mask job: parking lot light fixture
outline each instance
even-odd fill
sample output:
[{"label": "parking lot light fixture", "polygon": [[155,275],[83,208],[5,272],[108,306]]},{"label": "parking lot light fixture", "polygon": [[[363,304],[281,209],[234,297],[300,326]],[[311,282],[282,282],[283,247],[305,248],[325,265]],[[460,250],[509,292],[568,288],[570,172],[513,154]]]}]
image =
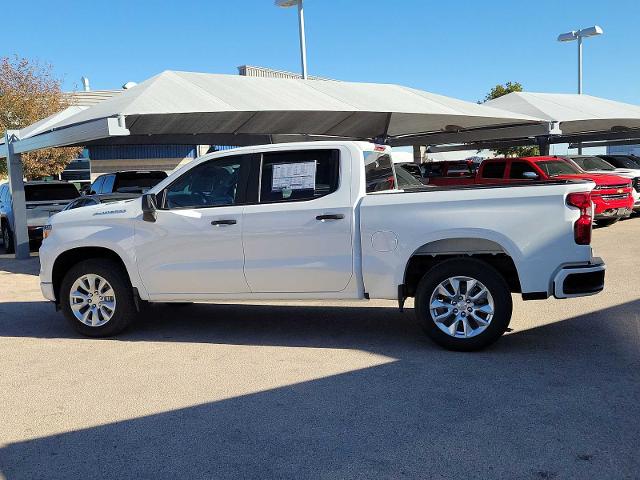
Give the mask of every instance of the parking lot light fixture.
[{"label": "parking lot light fixture", "polygon": [[300,41],[300,49],[302,73],[302,78],[306,80],[307,78],[306,44],[305,33],[303,0],[276,0],[275,2],[276,6],[287,8],[287,7],[298,6],[299,33]]},{"label": "parking lot light fixture", "polygon": [[[560,34],[557,39],[560,42],[568,42],[577,40],[578,46],[578,94],[583,94],[583,88],[582,62],[583,54],[583,38],[602,35],[604,30],[600,26],[597,25],[579,30],[575,30],[565,33]],[[578,154],[582,154],[582,147],[578,146]]]},{"label": "parking lot light fixture", "polygon": [[583,38],[602,35],[604,30],[599,26],[594,26],[575,31],[560,34],[557,39],[560,42],[568,42],[577,40],[578,44],[578,93],[581,94],[583,90],[582,85],[582,48]]}]

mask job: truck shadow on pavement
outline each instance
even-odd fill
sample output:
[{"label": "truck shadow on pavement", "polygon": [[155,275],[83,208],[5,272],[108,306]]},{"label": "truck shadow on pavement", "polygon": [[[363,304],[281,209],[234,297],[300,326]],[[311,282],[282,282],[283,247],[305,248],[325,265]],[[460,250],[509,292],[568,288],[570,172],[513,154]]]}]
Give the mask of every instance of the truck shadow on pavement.
[{"label": "truck shadow on pavement", "polygon": [[[0,476],[9,479],[55,478],[257,478],[483,478],[637,478],[640,460],[636,453],[640,412],[639,300],[563,321],[509,334],[490,349],[472,354],[451,353],[437,348],[421,336],[410,311],[402,315],[392,308],[228,305],[198,305],[166,308],[152,312],[120,339],[124,341],[206,342],[245,345],[272,345],[359,349],[395,358],[389,363],[233,398],[6,445],[0,449]],[[39,338],[77,338],[45,302],[0,303],[0,336],[27,336]],[[6,312],[27,311],[14,321]]]}]

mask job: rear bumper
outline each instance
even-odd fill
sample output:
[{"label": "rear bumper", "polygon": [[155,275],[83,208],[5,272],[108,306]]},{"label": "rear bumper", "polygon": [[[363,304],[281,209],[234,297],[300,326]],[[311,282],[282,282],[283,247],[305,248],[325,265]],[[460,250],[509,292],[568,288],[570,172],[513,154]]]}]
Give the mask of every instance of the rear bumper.
[{"label": "rear bumper", "polygon": [[599,258],[594,258],[588,265],[569,266],[561,268],[555,276],[553,282],[553,296],[559,299],[593,295],[598,293],[603,290],[604,286],[605,271],[606,267],[603,261]]}]

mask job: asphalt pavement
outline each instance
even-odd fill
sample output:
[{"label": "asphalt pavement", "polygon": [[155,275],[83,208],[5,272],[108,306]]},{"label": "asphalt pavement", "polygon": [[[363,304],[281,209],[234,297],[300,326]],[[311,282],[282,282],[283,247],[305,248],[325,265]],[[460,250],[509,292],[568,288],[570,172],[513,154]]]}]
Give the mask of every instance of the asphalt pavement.
[{"label": "asphalt pavement", "polygon": [[40,295],[37,257],[23,262],[0,256],[0,479],[178,478],[307,479],[639,479],[640,471],[640,217],[594,232],[594,251],[608,263],[606,290],[600,295],[579,299],[524,302],[515,297],[512,331],[491,348],[477,353],[454,353],[440,349],[424,337],[414,322],[411,308],[400,314],[393,302],[224,303],[152,308],[130,331],[115,339],[89,339],[78,336]]}]

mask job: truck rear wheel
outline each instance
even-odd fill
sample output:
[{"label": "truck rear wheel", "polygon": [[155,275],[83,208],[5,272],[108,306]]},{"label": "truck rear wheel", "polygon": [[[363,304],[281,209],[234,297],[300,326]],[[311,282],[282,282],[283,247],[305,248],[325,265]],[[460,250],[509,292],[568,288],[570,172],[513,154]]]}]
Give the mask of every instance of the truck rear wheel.
[{"label": "truck rear wheel", "polygon": [[512,311],[512,299],[508,285],[500,273],[487,263],[473,259],[451,259],[438,264],[426,273],[418,284],[415,300],[415,309],[417,318],[426,334],[435,342],[445,348],[458,351],[471,351],[481,349],[495,342],[506,330],[510,322]]},{"label": "truck rear wheel", "polygon": [[84,335],[94,337],[103,337],[116,335],[126,329],[136,316],[136,312],[133,291],[126,274],[118,264],[108,259],[90,259],[81,262],[72,267],[63,279],[59,294],[60,305],[67,319],[76,331]]}]

